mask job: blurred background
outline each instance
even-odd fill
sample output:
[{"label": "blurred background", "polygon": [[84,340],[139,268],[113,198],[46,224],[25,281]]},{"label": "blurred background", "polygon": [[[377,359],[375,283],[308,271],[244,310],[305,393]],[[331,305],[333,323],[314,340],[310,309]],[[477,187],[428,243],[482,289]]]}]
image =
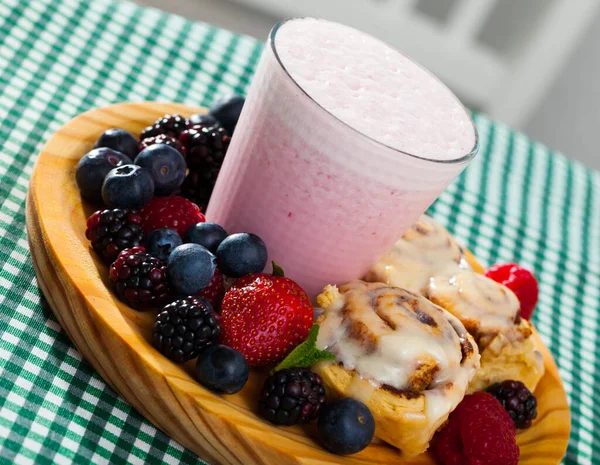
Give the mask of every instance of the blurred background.
[{"label": "blurred background", "polygon": [[273,24],[284,18],[298,16],[312,16],[335,20],[355,27],[382,39],[413,58],[435,73],[472,109],[481,111],[578,160],[593,168],[600,169],[600,159],[595,138],[600,126],[600,0],[135,0],[140,4],[152,6],[193,19],[203,21],[264,40]]}]

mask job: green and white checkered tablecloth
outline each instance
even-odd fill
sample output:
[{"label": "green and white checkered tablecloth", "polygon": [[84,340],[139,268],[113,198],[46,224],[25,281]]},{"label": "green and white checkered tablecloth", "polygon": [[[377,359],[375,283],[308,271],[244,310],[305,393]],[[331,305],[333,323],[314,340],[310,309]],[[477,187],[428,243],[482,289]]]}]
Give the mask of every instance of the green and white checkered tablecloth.
[{"label": "green and white checkered tablecloth", "polygon": [[[164,100],[206,105],[220,92],[245,92],[263,45],[252,39],[153,10],[111,0],[0,0],[0,315],[0,464],[137,463],[202,463],[199,459],[157,430],[105,384],[72,345],[49,310],[42,303],[29,256],[25,230],[25,199],[32,168],[44,142],[62,125],[82,111],[120,101]],[[540,301],[534,321],[557,361],[571,402],[573,418],[572,437],[564,464],[573,465],[600,464],[600,406],[594,399],[600,363],[600,175],[483,116],[476,116],[482,144],[481,154],[430,210],[485,263],[515,261],[534,269],[541,285]]]}]

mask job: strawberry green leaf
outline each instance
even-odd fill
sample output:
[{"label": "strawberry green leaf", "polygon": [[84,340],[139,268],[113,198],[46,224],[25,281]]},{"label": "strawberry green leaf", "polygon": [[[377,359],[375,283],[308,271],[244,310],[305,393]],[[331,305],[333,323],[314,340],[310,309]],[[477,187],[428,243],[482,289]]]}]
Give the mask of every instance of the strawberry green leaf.
[{"label": "strawberry green leaf", "polygon": [[273,270],[272,275],[275,276],[284,277],[285,275],[283,268],[282,268],[273,261],[272,262]]},{"label": "strawberry green leaf", "polygon": [[327,351],[317,349],[316,342],[320,326],[315,324],[310,329],[306,340],[295,348],[288,356],[275,367],[274,372],[288,368],[299,367],[308,367],[318,362],[335,360],[336,356]]}]

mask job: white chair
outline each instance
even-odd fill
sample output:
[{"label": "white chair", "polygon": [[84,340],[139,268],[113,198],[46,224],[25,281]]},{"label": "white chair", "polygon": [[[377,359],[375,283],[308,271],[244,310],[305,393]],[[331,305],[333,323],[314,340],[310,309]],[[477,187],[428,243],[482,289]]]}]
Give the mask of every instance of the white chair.
[{"label": "white chair", "polygon": [[[436,74],[463,99],[468,106],[481,110],[511,126],[518,127],[526,123],[594,16],[600,0],[261,0],[232,0],[280,17],[314,16],[338,21],[355,27],[380,38],[412,57]],[[495,45],[485,33],[493,30],[501,34]],[[519,34],[519,40],[504,48],[513,34]],[[521,25],[521,31],[514,32],[516,23]]]}]

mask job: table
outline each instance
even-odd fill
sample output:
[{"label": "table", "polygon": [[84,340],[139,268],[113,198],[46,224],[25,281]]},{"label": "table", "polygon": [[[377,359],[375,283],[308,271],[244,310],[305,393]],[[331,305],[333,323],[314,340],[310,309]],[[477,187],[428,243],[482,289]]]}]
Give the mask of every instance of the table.
[{"label": "table", "polygon": [[[107,386],[74,348],[41,298],[29,256],[25,230],[25,201],[29,178],[37,156],[46,140],[62,125],[82,111],[120,101],[162,100],[208,105],[218,93],[245,92],[263,46],[258,41],[172,15],[113,0],[0,0],[0,283],[0,464],[47,464],[204,463],[156,429]],[[573,419],[572,437],[564,463],[570,465],[600,464],[600,443],[593,440],[600,435],[600,408],[594,399],[600,364],[600,174],[575,163],[516,132],[481,115],[474,115],[481,136],[481,152],[474,162],[429,210],[485,263],[516,261],[534,270],[540,281],[540,302],[533,320],[558,363],[571,402]]]}]

